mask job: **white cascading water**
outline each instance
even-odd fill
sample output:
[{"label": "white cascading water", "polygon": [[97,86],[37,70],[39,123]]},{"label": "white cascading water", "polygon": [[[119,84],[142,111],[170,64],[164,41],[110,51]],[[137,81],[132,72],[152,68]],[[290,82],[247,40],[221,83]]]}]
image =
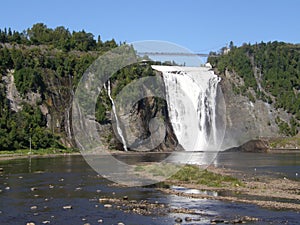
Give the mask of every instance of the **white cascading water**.
[{"label": "white cascading water", "polygon": [[169,116],[173,127],[174,132],[179,142],[186,151],[217,150],[220,140],[218,138],[216,107],[217,101],[217,89],[220,78],[213,73],[208,67],[189,67],[167,66],[152,66],[152,68],[163,73],[163,77],[165,85]]},{"label": "white cascading water", "polygon": [[127,151],[128,151],[127,144],[126,146],[126,141],[123,135],[122,129],[121,129],[119,120],[116,110],[115,104],[113,98],[111,96],[111,92],[110,81],[108,81],[108,83],[107,92],[110,100],[112,104],[112,110],[116,121],[117,131],[119,136],[120,136],[123,146],[124,150]]}]

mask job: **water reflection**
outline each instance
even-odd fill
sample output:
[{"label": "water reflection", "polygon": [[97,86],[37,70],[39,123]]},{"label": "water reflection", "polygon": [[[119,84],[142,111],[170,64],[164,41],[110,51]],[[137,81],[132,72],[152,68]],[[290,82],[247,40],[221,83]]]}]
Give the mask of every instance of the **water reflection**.
[{"label": "water reflection", "polygon": [[179,186],[172,185],[174,186],[169,187],[173,190],[179,191],[184,193],[187,194],[198,194],[212,196],[217,197],[219,195],[218,192],[214,191],[200,190],[199,189],[187,188]]}]

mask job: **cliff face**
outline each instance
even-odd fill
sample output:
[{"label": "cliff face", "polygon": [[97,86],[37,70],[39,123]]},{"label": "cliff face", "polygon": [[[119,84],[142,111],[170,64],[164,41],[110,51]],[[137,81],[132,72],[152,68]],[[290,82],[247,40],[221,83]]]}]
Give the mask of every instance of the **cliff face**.
[{"label": "cliff face", "polygon": [[162,102],[158,99],[154,97],[147,97],[134,105],[129,114],[122,116],[124,121],[128,121],[129,122],[127,127],[123,127],[129,149],[129,150],[146,151],[173,151],[179,145],[171,124],[168,113],[166,101]]},{"label": "cliff face", "polygon": [[[116,122],[116,118],[113,109],[107,116],[108,123],[100,125],[103,132],[104,127],[111,127],[102,133],[110,138],[102,139],[107,143],[106,145],[113,149],[124,150],[124,147],[132,151],[167,151],[180,150],[182,149],[174,133],[169,117],[167,104],[165,100],[165,88],[161,74],[155,72],[155,76],[150,77],[150,82],[146,80],[140,79],[139,81],[144,80],[139,84],[128,87],[134,88],[127,90],[123,93],[122,93],[113,100],[117,110],[118,122]],[[117,81],[111,84],[113,93],[117,87]],[[124,137],[126,146],[123,145],[121,135]],[[122,133],[119,132],[117,125],[122,129]],[[133,101],[132,99],[137,99]]]},{"label": "cliff face", "polygon": [[2,81],[6,88],[6,97],[9,102],[10,110],[14,113],[22,112],[25,104],[27,104],[34,108],[38,108],[43,116],[45,121],[47,129],[53,133],[60,134],[60,141],[64,146],[69,147],[75,147],[74,144],[75,143],[72,137],[71,118],[71,105],[73,98],[72,81],[68,79],[60,79],[56,77],[47,76],[45,80],[45,84],[47,88],[48,96],[44,100],[39,92],[29,92],[24,96],[22,96],[16,87],[14,75],[14,70],[10,70],[12,71],[8,71],[7,75],[2,77]]},{"label": "cliff face", "polygon": [[255,98],[251,100],[246,96],[234,92],[234,86],[238,86],[242,81],[238,75],[226,71],[226,75],[222,77],[221,86],[226,106],[226,131],[223,145],[223,149],[241,145],[251,140],[262,138],[280,137],[278,125],[276,122],[276,118],[278,117],[288,121],[290,117],[289,114],[281,109],[277,109],[271,104]]},{"label": "cliff face", "polygon": [[[224,139],[222,149],[226,149],[244,144],[249,141],[254,139],[274,137],[280,137],[278,125],[275,118],[279,117],[289,121],[290,115],[284,111],[279,109],[275,109],[273,105],[259,100],[252,101],[247,97],[234,92],[234,86],[241,82],[239,77],[233,73],[226,72],[226,75],[221,78],[220,86],[224,97],[226,108],[226,130]],[[171,151],[175,149],[182,149],[178,142],[173,130],[168,113],[168,109],[166,101],[153,97],[147,97],[137,102],[128,113],[120,112],[120,117],[121,121],[128,121],[127,124],[121,122],[121,126],[127,141],[129,150],[146,151]],[[71,108],[73,97],[73,91],[71,77],[60,78],[48,76],[45,80],[45,84],[47,88],[47,97],[43,102],[40,94],[31,92],[22,97],[15,86],[14,79],[14,71],[10,71],[7,75],[2,77],[3,82],[6,86],[7,97],[12,111],[20,111],[24,102],[40,109],[46,120],[46,127],[54,133],[60,134],[60,142],[67,147],[75,147],[75,143],[73,139],[71,123]],[[108,149],[116,149],[123,150],[123,145],[117,131],[114,117],[111,111],[107,111],[106,116],[106,123],[99,124],[98,128],[100,135],[102,141]],[[162,81],[161,74],[155,74]],[[116,86],[113,82],[112,86]]]}]

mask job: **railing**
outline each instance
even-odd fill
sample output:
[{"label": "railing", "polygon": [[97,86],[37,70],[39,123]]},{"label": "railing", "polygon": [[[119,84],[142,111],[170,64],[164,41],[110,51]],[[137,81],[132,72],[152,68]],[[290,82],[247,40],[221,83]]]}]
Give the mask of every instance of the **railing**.
[{"label": "railing", "polygon": [[210,54],[202,53],[192,53],[176,52],[137,52],[138,55],[146,55],[151,56],[155,55],[160,56],[186,56],[191,57],[195,56],[204,57],[208,57],[209,55]]}]

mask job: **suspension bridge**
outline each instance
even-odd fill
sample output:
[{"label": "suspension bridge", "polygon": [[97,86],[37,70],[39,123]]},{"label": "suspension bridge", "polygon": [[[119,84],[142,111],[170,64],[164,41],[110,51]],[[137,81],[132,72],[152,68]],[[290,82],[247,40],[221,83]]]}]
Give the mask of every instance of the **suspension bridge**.
[{"label": "suspension bridge", "polygon": [[183,56],[192,57],[196,56],[203,57],[207,57],[210,55],[206,53],[196,53],[180,52],[137,52],[138,55],[142,55],[155,56]]}]

